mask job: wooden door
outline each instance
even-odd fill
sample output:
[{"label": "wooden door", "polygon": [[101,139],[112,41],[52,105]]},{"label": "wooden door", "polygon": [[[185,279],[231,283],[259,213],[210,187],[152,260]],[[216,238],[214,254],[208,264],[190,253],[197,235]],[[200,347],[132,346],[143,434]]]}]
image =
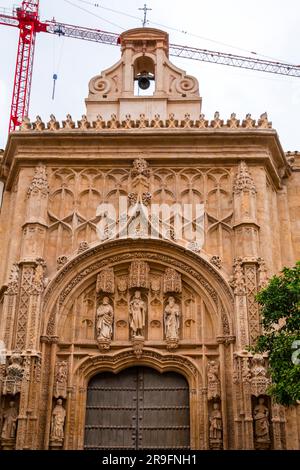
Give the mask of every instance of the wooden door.
[{"label": "wooden door", "polygon": [[184,377],[173,372],[161,374],[153,369],[142,367],[136,367],[127,369],[116,375],[105,372],[94,377],[90,382],[88,387],[85,432],[85,449],[189,449],[190,438],[189,427],[189,392],[188,385]]}]

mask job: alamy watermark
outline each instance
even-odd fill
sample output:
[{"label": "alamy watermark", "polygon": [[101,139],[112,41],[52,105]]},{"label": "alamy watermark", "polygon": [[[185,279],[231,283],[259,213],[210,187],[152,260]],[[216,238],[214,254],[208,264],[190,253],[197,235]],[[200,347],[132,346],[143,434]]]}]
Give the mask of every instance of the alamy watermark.
[{"label": "alamy watermark", "polygon": [[150,203],[151,193],[144,193],[140,198],[133,192],[128,205],[128,199],[125,195],[119,198],[118,204],[104,203],[98,206],[96,214],[98,220],[96,225],[98,237],[103,241],[105,240],[119,238],[158,238],[167,239],[179,242],[196,243],[199,249],[203,247],[204,241],[204,204],[176,203],[170,205],[165,203]]}]

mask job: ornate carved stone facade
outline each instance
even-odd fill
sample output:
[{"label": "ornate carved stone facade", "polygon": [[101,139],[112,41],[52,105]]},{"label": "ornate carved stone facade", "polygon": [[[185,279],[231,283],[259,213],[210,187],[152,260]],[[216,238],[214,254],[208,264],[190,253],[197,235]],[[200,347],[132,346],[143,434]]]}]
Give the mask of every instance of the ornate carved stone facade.
[{"label": "ornate carved stone facade", "polygon": [[[0,160],[5,186],[1,215],[0,250],[0,339],[5,345],[6,363],[0,366],[0,445],[4,449],[82,449],[89,445],[89,418],[92,408],[87,408],[90,380],[94,375],[110,372],[116,374],[130,367],[157,369],[163,382],[165,372],[181,374],[188,382],[188,399],[182,409],[188,410],[189,440],[184,446],[194,449],[300,449],[299,407],[285,409],[273,403],[268,394],[269,382],[267,357],[249,353],[248,348],[260,333],[260,315],[255,296],[273,274],[300,258],[299,227],[300,156],[297,152],[285,158],[277,134],[264,113],[256,123],[249,113],[243,121],[233,113],[227,121],[216,112],[211,122],[202,113],[197,80],[171,64],[168,58],[168,35],[161,31],[143,28],[121,34],[122,60],[90,81],[86,115],[76,122],[68,115],[61,125],[52,114],[47,124],[39,116],[33,124],[26,118],[19,131],[10,135],[8,145]],[[155,91],[150,96],[135,96],[134,84],[145,69],[155,84]],[[175,393],[178,398],[184,393],[181,388]]]}]

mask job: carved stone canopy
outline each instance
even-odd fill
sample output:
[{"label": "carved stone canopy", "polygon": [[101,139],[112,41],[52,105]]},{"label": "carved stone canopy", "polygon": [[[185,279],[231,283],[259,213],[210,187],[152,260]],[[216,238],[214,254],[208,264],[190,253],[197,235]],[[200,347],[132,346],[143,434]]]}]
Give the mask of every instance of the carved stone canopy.
[{"label": "carved stone canopy", "polygon": [[3,394],[6,395],[8,394],[13,396],[20,392],[24,372],[23,359],[20,354],[13,354],[9,360],[9,364],[7,367],[6,374],[4,382],[3,390]]},{"label": "carved stone canopy", "polygon": [[241,162],[238,169],[233,188],[233,192],[236,194],[240,194],[242,192],[248,191],[253,194],[257,193],[256,192],[256,189],[254,181],[250,173],[247,165],[246,162],[242,161]]},{"label": "carved stone canopy", "polygon": [[129,283],[128,287],[131,288],[144,288],[148,289],[149,287],[149,266],[147,262],[140,260],[136,261],[133,261],[130,266],[129,277]]},{"label": "carved stone canopy", "polygon": [[181,276],[175,269],[171,268],[167,268],[165,271],[164,277],[163,284],[164,293],[172,292],[177,293],[181,293],[182,289]]},{"label": "carved stone canopy", "polygon": [[107,267],[100,272],[97,277],[97,284],[96,289],[97,293],[103,292],[104,293],[114,293],[115,289],[114,280],[114,272],[113,268],[109,267]]}]

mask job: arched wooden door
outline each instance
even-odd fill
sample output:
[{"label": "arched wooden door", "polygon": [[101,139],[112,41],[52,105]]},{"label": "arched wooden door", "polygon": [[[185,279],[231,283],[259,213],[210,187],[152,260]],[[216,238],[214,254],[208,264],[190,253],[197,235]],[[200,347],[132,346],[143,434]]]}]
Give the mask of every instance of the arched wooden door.
[{"label": "arched wooden door", "polygon": [[188,384],[184,377],[174,372],[168,372],[161,374],[153,369],[145,367],[134,367],[125,370],[116,375],[112,373],[102,373],[92,378],[88,386],[85,431],[85,449],[189,449],[190,444],[189,391]]}]

